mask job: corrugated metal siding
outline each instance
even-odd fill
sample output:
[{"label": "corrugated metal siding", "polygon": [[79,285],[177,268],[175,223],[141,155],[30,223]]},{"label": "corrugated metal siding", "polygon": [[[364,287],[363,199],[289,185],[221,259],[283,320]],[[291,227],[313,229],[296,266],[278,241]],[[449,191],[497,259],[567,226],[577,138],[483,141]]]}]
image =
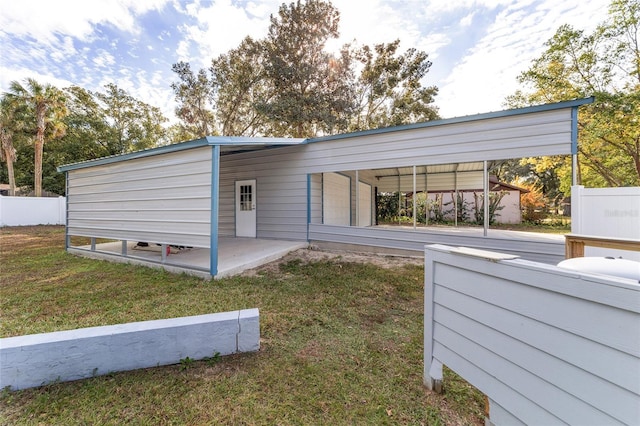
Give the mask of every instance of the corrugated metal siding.
[{"label": "corrugated metal siding", "polygon": [[310,174],[310,209],[311,207],[310,216],[310,223],[322,223],[322,174]]},{"label": "corrugated metal siding", "polygon": [[566,109],[452,124],[402,131],[311,143],[305,146],[307,150],[306,160],[300,163],[300,167],[304,167],[310,172],[375,169],[379,168],[471,162],[516,158],[545,155],[571,154],[571,111]]},{"label": "corrugated metal siding", "polygon": [[266,149],[258,152],[221,155],[220,185],[220,216],[219,229],[220,235],[235,236],[235,216],[234,209],[235,189],[234,184],[235,180],[256,179],[257,203],[257,237],[290,240],[306,240],[307,230],[307,170],[299,166],[303,156],[300,147]]},{"label": "corrugated metal siding", "polygon": [[464,230],[458,228],[440,231],[420,229],[416,231],[411,229],[365,228],[311,224],[309,228],[309,240],[387,248],[414,251],[422,253],[426,244],[443,244],[504,252],[519,256],[525,259],[550,264],[556,264],[564,259],[564,241],[525,239],[514,233],[510,238],[492,237],[490,229],[487,237],[477,235],[465,234]]},{"label": "corrugated metal siding", "polygon": [[[426,176],[426,184],[429,191],[452,191],[457,187],[458,190],[483,189],[483,171],[474,171],[472,172],[463,172],[453,173],[446,173],[430,174]],[[376,182],[379,192],[397,192],[399,187],[402,192],[413,192],[413,175],[404,175],[399,177],[395,176],[379,177]],[[425,185],[425,174],[420,175],[416,175],[416,191],[424,191]]]},{"label": "corrugated metal siding", "polygon": [[474,255],[456,253],[452,247],[428,247],[425,254],[425,372],[432,372],[433,361],[446,365],[482,391],[499,407],[495,422],[513,417],[526,424],[640,424],[640,314],[640,286],[632,281],[570,272],[555,267],[518,260],[493,260]]},{"label": "corrugated metal siding", "polygon": [[72,235],[142,241],[199,247],[209,247],[210,241],[211,165],[211,147],[204,147],[195,149],[109,164],[83,169],[68,171],[68,234]]}]

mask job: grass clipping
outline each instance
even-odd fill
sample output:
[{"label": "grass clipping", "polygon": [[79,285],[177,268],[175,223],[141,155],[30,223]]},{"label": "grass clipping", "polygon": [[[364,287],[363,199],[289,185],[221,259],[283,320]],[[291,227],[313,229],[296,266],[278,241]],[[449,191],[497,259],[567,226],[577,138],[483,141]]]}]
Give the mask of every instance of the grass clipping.
[{"label": "grass clipping", "polygon": [[173,275],[160,270],[75,257],[64,252],[64,228],[44,227],[3,228],[0,242],[2,274],[0,285],[1,337],[259,307],[261,314],[261,351],[254,353],[186,362],[173,366],[119,373],[75,382],[50,384],[40,388],[16,392],[3,391],[0,397],[0,424],[269,424],[369,424],[452,425],[483,424],[483,395],[446,369],[444,394],[429,393],[422,385],[423,353],[423,268],[420,260],[303,250],[241,276],[209,282],[183,275]]}]

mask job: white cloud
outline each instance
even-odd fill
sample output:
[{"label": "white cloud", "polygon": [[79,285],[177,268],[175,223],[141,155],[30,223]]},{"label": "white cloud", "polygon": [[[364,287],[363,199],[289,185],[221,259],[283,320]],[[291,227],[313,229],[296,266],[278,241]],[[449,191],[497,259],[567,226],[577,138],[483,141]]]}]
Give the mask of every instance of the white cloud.
[{"label": "white cloud", "polygon": [[467,27],[471,25],[473,22],[473,18],[475,14],[474,12],[471,12],[461,19],[460,18],[459,25],[463,27]]},{"label": "white cloud", "polygon": [[17,37],[31,37],[43,43],[55,43],[57,34],[63,34],[84,41],[89,40],[93,35],[96,24],[109,24],[125,32],[135,33],[139,31],[139,27],[135,24],[135,15],[163,7],[168,0],[59,0],[52,1],[31,0],[3,0],[0,16],[0,32]]},{"label": "white cloud", "polygon": [[605,17],[606,11],[603,5],[592,4],[588,7],[579,0],[566,0],[561,4],[553,0],[537,1],[534,8],[530,7],[532,1],[516,2],[497,15],[493,24],[488,28],[487,33],[470,51],[455,64],[449,75],[441,84],[437,102],[444,117],[464,115],[503,109],[503,103],[506,97],[518,89],[517,76],[531,65],[531,61],[540,55],[545,48],[544,44],[555,32],[559,26],[565,23],[590,31]]},{"label": "white cloud", "polygon": [[115,64],[115,60],[114,56],[110,53],[102,49],[97,51],[97,55],[93,59],[93,63],[100,68],[104,68],[109,67]]},{"label": "white cloud", "polygon": [[187,5],[186,10],[188,14],[197,19],[197,25],[182,25],[179,30],[185,35],[178,48],[178,55],[181,60],[196,64],[196,67],[206,66],[210,60],[227,51],[238,46],[242,39],[249,35],[255,38],[264,37],[267,33],[269,22],[264,15],[254,15],[267,13],[267,11],[278,11],[278,2],[274,0],[263,1],[260,5],[253,2],[249,3],[250,9],[250,14],[240,5],[232,4],[231,0],[219,0],[214,2],[207,2],[203,5],[198,2]]}]

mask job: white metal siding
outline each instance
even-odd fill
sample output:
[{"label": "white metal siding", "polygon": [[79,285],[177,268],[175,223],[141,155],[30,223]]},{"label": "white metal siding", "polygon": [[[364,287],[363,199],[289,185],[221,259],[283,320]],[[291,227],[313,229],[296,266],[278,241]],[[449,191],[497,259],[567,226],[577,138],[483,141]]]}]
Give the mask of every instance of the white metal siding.
[{"label": "white metal siding", "polygon": [[201,247],[210,246],[211,184],[211,147],[200,148],[75,170],[68,171],[68,235],[109,238]]},{"label": "white metal siding", "polygon": [[220,210],[219,233],[225,236],[233,236],[235,232],[234,193],[234,181],[246,179],[256,179],[257,207],[257,237],[290,240],[306,240],[307,232],[307,170],[298,166],[303,155],[298,147],[283,147],[252,152],[224,155],[220,158]]},{"label": "white metal siding", "polygon": [[299,165],[310,172],[322,172],[348,170],[359,170],[422,165],[444,164],[518,158],[531,156],[571,154],[571,109],[558,110],[495,118],[394,132],[364,135],[355,137],[310,143],[304,146],[307,151],[306,159]]},{"label": "white metal siding", "polygon": [[[472,172],[463,172],[453,173],[448,173],[428,174],[426,177],[426,184],[429,192],[442,191],[452,191],[457,187],[458,190],[473,190],[483,189],[483,171],[474,171]],[[413,175],[404,175],[402,176],[387,176],[376,179],[376,183],[379,192],[397,192],[399,189],[403,192],[413,192]],[[424,191],[425,185],[425,174],[416,175],[416,191]]]},{"label": "white metal siding", "polygon": [[372,222],[372,189],[370,185],[359,181],[359,201],[358,222],[358,226],[363,227],[371,226]]},{"label": "white metal siding", "polygon": [[446,365],[482,391],[499,407],[495,424],[513,417],[526,424],[640,424],[640,287],[635,281],[565,271],[556,267],[519,260],[495,260],[486,255],[462,253],[451,247],[431,246],[425,251],[425,379],[434,374],[433,365]]},{"label": "white metal siding", "polygon": [[340,225],[349,226],[351,223],[351,180],[349,177],[335,173],[323,173],[323,223],[331,225]]},{"label": "white metal siding", "polygon": [[525,239],[514,233],[507,237],[500,236],[492,237],[490,229],[487,237],[473,235],[466,233],[458,228],[448,230],[424,229],[413,230],[396,227],[390,229],[379,227],[360,228],[356,227],[310,224],[309,229],[309,240],[387,248],[414,251],[422,253],[426,244],[444,244],[470,247],[479,249],[500,251],[519,256],[525,259],[554,265],[564,259],[564,239],[547,239],[543,237]]},{"label": "white metal siding", "polygon": [[322,174],[311,174],[310,177],[310,205],[311,209],[310,214],[310,223],[322,223]]}]

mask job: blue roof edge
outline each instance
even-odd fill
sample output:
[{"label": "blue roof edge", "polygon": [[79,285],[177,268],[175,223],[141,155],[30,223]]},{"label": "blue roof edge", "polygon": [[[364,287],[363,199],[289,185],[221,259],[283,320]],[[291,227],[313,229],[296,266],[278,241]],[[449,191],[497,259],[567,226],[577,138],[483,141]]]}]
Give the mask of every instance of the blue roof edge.
[{"label": "blue roof edge", "polygon": [[429,127],[451,124],[455,124],[493,118],[507,117],[517,115],[548,111],[567,108],[575,108],[582,105],[593,103],[596,97],[592,96],[591,97],[572,100],[549,104],[545,104],[506,110],[471,115],[430,121],[375,129],[365,130],[349,133],[335,135],[331,135],[307,139],[305,143],[312,143],[332,140],[336,140],[362,136],[386,133],[405,130],[419,129]]}]

